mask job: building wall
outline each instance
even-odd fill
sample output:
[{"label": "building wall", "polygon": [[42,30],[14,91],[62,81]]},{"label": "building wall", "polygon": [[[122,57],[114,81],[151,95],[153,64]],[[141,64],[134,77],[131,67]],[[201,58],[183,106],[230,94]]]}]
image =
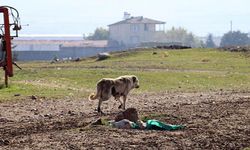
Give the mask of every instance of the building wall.
[{"label": "building wall", "polygon": [[108,51],[109,49],[102,47],[103,48],[95,47],[62,47],[59,54],[58,55],[59,58],[65,58],[70,57],[74,59],[76,58],[87,57],[94,56],[99,53]]},{"label": "building wall", "polygon": [[109,30],[110,34],[110,39],[118,41],[120,45],[127,44],[129,43],[128,33],[130,32],[129,24],[120,24],[116,25],[110,26]]},{"label": "building wall", "polygon": [[119,44],[124,44],[129,46],[132,45],[137,45],[141,43],[142,42],[150,42],[154,41],[155,34],[159,33],[156,31],[155,30],[155,24],[117,24],[109,27],[110,37],[110,39],[115,40],[119,42]]},{"label": "building wall", "polygon": [[60,49],[58,52],[57,50],[53,51],[52,50],[48,51],[44,50],[37,51],[22,50],[24,51],[13,51],[13,57],[18,61],[27,61],[46,60],[53,60],[55,57],[59,59],[70,58],[72,59],[81,58],[93,56],[95,56],[99,53],[104,52],[108,52],[124,50],[124,49],[115,48],[109,47],[69,47],[60,47]]},{"label": "building wall", "polygon": [[18,61],[32,61],[39,60],[37,61],[44,60],[51,60],[57,56],[58,56],[59,52],[60,51],[13,51],[13,55],[14,59],[16,59]]},{"label": "building wall", "polygon": [[24,44],[26,43],[22,44],[18,43],[18,44],[15,43],[13,44],[17,46],[13,49],[16,51],[45,51],[43,50],[50,51],[59,51],[60,45],[60,44],[36,44],[38,43],[32,44]]}]

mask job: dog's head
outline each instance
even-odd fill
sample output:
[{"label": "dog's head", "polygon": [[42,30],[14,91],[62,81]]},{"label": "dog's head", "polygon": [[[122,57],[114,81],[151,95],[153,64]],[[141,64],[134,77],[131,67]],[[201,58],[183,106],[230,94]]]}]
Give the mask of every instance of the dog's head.
[{"label": "dog's head", "polygon": [[139,88],[139,82],[138,78],[134,75],[130,76],[132,77],[132,82],[134,83],[132,83],[134,88]]}]

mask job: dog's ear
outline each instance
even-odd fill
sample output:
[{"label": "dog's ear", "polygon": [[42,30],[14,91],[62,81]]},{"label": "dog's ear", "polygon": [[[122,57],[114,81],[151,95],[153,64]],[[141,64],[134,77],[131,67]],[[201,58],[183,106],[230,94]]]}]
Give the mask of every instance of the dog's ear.
[{"label": "dog's ear", "polygon": [[133,83],[136,82],[137,78],[134,76],[132,76],[132,79]]},{"label": "dog's ear", "polygon": [[114,85],[115,84],[114,80],[111,80],[109,81],[111,85]]}]

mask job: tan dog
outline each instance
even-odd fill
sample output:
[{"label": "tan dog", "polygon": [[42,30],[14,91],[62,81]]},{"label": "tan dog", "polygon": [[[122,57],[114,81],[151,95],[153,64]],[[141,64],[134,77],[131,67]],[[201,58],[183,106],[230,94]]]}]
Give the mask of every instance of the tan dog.
[{"label": "tan dog", "polygon": [[[118,107],[121,108],[123,108],[125,111],[125,105],[128,93],[134,88],[139,88],[139,82],[138,78],[134,75],[124,75],[126,76],[121,76],[117,78],[113,79],[114,78],[104,78],[97,82],[97,90],[96,94],[92,93],[89,97],[89,100],[99,99],[99,101],[97,109],[99,113],[103,113],[100,108],[103,101],[107,101],[112,96],[114,96],[115,100],[119,100],[119,102],[122,104]],[[123,103],[120,101],[120,97],[123,97]]]}]

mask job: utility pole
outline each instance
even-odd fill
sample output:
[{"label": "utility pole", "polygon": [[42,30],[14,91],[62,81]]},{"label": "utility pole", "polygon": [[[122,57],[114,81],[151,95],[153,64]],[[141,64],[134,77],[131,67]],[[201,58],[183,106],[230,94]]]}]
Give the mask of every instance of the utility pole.
[{"label": "utility pole", "polygon": [[232,34],[233,28],[233,24],[231,19],[230,24],[230,30]]}]

